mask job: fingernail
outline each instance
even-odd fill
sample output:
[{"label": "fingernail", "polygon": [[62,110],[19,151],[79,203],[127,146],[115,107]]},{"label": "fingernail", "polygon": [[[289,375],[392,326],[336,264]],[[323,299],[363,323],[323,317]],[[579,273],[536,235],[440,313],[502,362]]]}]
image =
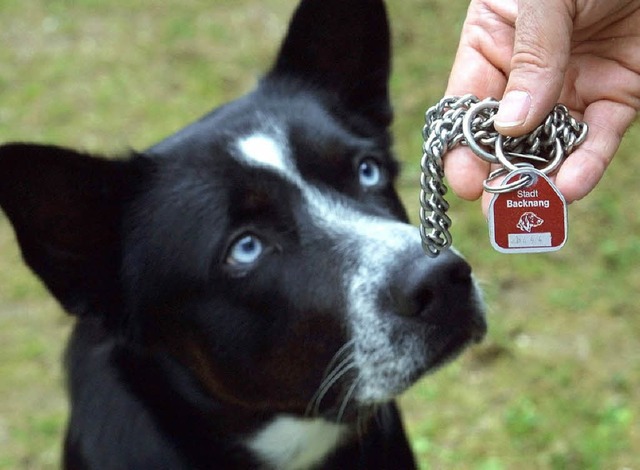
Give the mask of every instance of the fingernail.
[{"label": "fingernail", "polygon": [[499,106],[499,109],[495,117],[495,123],[502,127],[514,127],[520,125],[525,122],[531,106],[531,99],[528,93],[523,91],[509,91],[503,98]]}]

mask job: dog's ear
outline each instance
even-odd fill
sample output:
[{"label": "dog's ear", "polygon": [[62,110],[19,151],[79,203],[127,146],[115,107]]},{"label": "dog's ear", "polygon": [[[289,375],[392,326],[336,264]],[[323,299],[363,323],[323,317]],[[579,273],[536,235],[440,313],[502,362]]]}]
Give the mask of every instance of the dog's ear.
[{"label": "dog's ear", "polygon": [[388,83],[390,72],[390,48],[389,29],[385,7],[382,0],[302,0],[291,22],[274,67],[267,77],[293,76],[337,94],[349,110],[370,119],[376,124],[386,127],[391,123],[392,113],[388,93]]},{"label": "dog's ear", "polygon": [[42,280],[68,312],[79,315],[102,313],[119,302],[121,297],[118,285],[120,256],[122,215],[127,200],[131,197],[138,178],[134,159],[118,161],[92,157],[65,148],[24,144],[10,144],[0,147],[0,204],[14,227],[24,260]]}]

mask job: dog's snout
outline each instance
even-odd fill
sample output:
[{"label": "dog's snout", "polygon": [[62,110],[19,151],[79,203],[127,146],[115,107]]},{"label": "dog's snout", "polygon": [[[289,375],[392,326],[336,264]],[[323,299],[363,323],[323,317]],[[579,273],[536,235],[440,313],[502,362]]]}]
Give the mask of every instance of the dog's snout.
[{"label": "dog's snout", "polygon": [[421,258],[415,260],[398,271],[393,282],[391,295],[395,312],[401,316],[414,317],[421,317],[432,323],[452,323],[461,320],[460,314],[472,310],[466,306],[471,305],[474,290],[470,266],[465,260],[451,252],[443,252],[437,259]]}]

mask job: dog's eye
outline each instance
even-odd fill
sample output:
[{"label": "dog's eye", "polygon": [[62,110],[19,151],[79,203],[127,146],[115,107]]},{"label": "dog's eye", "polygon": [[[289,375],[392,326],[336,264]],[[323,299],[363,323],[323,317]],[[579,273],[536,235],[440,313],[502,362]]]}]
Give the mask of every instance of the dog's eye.
[{"label": "dog's eye", "polygon": [[372,158],[365,158],[359,163],[358,172],[359,180],[361,185],[368,188],[376,186],[380,184],[383,177],[381,168],[377,161]]},{"label": "dog's eye", "polygon": [[231,245],[226,258],[226,263],[232,265],[246,265],[254,263],[260,258],[264,250],[264,244],[258,237],[252,234],[245,234],[239,238]]}]

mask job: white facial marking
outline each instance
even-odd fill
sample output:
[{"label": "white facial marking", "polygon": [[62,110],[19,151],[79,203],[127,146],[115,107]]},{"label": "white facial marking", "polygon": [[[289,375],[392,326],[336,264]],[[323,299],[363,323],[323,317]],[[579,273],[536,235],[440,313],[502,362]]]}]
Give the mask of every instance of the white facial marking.
[{"label": "white facial marking", "polygon": [[290,416],[279,416],[249,439],[247,445],[259,458],[272,468],[282,470],[295,470],[312,468],[338,447],[348,433],[348,426],[332,423],[318,418],[316,419],[298,418]]},{"label": "white facial marking", "polygon": [[395,313],[384,310],[380,304],[380,293],[386,292],[398,258],[414,251],[417,256],[422,256],[421,243],[418,229],[408,224],[363,213],[341,200],[302,182],[302,192],[319,233],[325,233],[334,240],[335,247],[332,257],[342,265],[347,304],[347,317],[354,343],[354,361],[358,369],[358,385],[354,397],[357,402],[367,404],[385,401],[400,393],[413,379],[413,372],[421,366],[427,353],[427,346],[411,334],[395,335]]},{"label": "white facial marking", "polygon": [[256,134],[241,139],[238,143],[239,148],[243,157],[251,164],[262,166],[270,167],[278,171],[287,172],[288,149],[284,143],[272,137],[265,134]]},{"label": "white facial marking", "polygon": [[392,270],[398,267],[393,263],[401,256],[414,249],[416,256],[421,256],[419,232],[416,228],[407,224],[379,218],[344,214],[340,217],[343,221],[342,225],[333,222],[334,229],[344,229],[343,239],[350,240],[348,249],[341,251],[353,267],[348,271],[344,279],[344,287],[347,294],[348,318],[355,343],[354,350],[354,360],[358,367],[358,387],[354,398],[361,403],[372,403],[388,400],[403,390],[411,380],[410,376],[421,364],[425,356],[427,346],[410,334],[399,336],[393,334],[396,327],[394,312],[383,310],[380,304],[380,294],[386,292],[393,274]]}]

